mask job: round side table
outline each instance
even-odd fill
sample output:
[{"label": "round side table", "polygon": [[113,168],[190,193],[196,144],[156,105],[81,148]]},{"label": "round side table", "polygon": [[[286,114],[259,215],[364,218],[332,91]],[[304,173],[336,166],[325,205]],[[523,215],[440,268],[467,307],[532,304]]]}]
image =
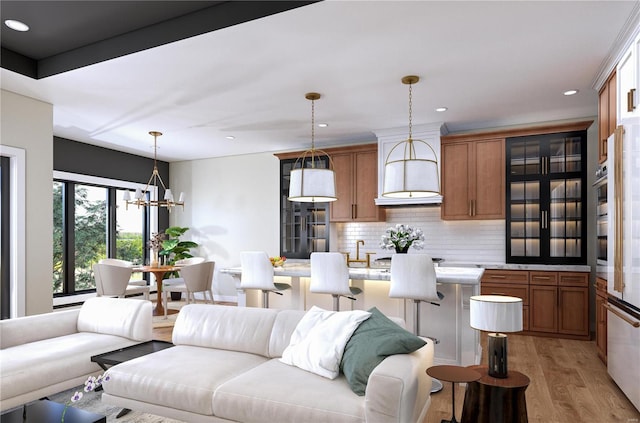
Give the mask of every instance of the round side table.
[{"label": "round side table", "polygon": [[481,374],[474,370],[469,368],[452,365],[439,365],[437,366],[433,366],[427,369],[426,373],[433,378],[450,382],[452,383],[452,415],[451,420],[442,420],[441,423],[457,423],[455,415],[455,383],[466,383],[475,381],[481,378]]}]

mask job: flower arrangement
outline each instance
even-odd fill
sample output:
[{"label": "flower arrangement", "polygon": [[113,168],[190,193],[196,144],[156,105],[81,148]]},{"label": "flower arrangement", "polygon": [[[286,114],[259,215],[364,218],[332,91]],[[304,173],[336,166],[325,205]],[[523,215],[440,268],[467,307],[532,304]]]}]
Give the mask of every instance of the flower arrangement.
[{"label": "flower arrangement", "polygon": [[[91,376],[85,381],[83,390],[86,393],[93,391],[100,387],[104,381],[107,381],[111,378],[107,375],[100,375],[96,377]],[[71,403],[75,403],[81,400],[83,396],[83,392],[81,391],[76,391],[65,405],[61,417],[61,423],[64,423],[67,409]]]},{"label": "flower arrangement", "polygon": [[162,233],[152,233],[150,240],[147,243],[147,247],[155,251],[159,250],[162,248],[163,242],[166,237],[166,234]]},{"label": "flower arrangement", "polygon": [[410,246],[416,249],[422,249],[424,246],[424,235],[421,229],[415,229],[409,226],[402,224],[398,224],[394,227],[391,227],[387,229],[385,234],[381,238],[380,248],[393,250],[394,248],[398,252],[406,252]]},{"label": "flower arrangement", "polygon": [[275,267],[282,266],[286,260],[286,257],[282,256],[277,256],[273,257],[270,257],[271,264]]}]

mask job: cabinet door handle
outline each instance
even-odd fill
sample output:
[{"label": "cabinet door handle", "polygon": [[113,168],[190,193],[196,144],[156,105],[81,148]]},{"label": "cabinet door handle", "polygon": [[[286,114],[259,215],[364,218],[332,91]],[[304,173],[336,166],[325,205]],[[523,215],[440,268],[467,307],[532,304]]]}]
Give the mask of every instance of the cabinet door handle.
[{"label": "cabinet door handle", "polygon": [[607,148],[608,138],[607,140],[606,138],[602,140],[602,150],[601,154],[602,156],[606,156],[607,154]]},{"label": "cabinet door handle", "polygon": [[627,94],[627,112],[632,112],[635,108],[634,100],[635,92],[635,88],[631,88]]},{"label": "cabinet door handle", "polygon": [[476,216],[476,200],[472,200],[472,216]]},{"label": "cabinet door handle", "polygon": [[352,219],[358,218],[357,217],[357,206],[356,204],[352,204]]},{"label": "cabinet door handle", "polygon": [[468,205],[468,216],[472,216],[472,200],[469,200]]}]

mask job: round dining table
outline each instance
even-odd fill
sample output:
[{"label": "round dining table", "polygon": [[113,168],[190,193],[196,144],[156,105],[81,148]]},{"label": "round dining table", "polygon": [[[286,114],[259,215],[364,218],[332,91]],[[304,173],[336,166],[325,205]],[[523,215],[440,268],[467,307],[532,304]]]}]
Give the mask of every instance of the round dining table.
[{"label": "round dining table", "polygon": [[[152,273],[155,277],[157,289],[157,299],[155,308],[153,310],[153,316],[164,316],[164,310],[162,298],[162,288],[163,284],[162,282],[165,274],[169,272],[179,271],[180,267],[169,265],[163,266],[142,266],[134,270],[138,271]],[[167,309],[167,314],[173,314],[178,313],[179,310]]]}]

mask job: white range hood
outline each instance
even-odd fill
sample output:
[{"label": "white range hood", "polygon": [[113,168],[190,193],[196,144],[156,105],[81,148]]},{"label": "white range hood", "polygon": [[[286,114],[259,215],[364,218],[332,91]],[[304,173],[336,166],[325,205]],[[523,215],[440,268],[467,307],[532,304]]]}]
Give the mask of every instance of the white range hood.
[{"label": "white range hood", "polygon": [[[430,197],[418,198],[390,198],[382,197],[384,178],[385,164],[387,161],[389,153],[396,144],[407,139],[408,135],[408,127],[403,127],[373,130],[378,140],[378,194],[374,204],[381,206],[406,205],[442,204],[442,196],[438,195]],[[417,125],[412,126],[412,138],[415,140],[421,140],[429,144],[434,150],[438,164],[438,172],[441,176],[440,139],[443,123],[436,123]],[[399,148],[394,150],[392,159],[401,159],[404,153],[404,149]],[[419,157],[423,152],[417,151]],[[428,152],[430,158],[433,154]]]}]

